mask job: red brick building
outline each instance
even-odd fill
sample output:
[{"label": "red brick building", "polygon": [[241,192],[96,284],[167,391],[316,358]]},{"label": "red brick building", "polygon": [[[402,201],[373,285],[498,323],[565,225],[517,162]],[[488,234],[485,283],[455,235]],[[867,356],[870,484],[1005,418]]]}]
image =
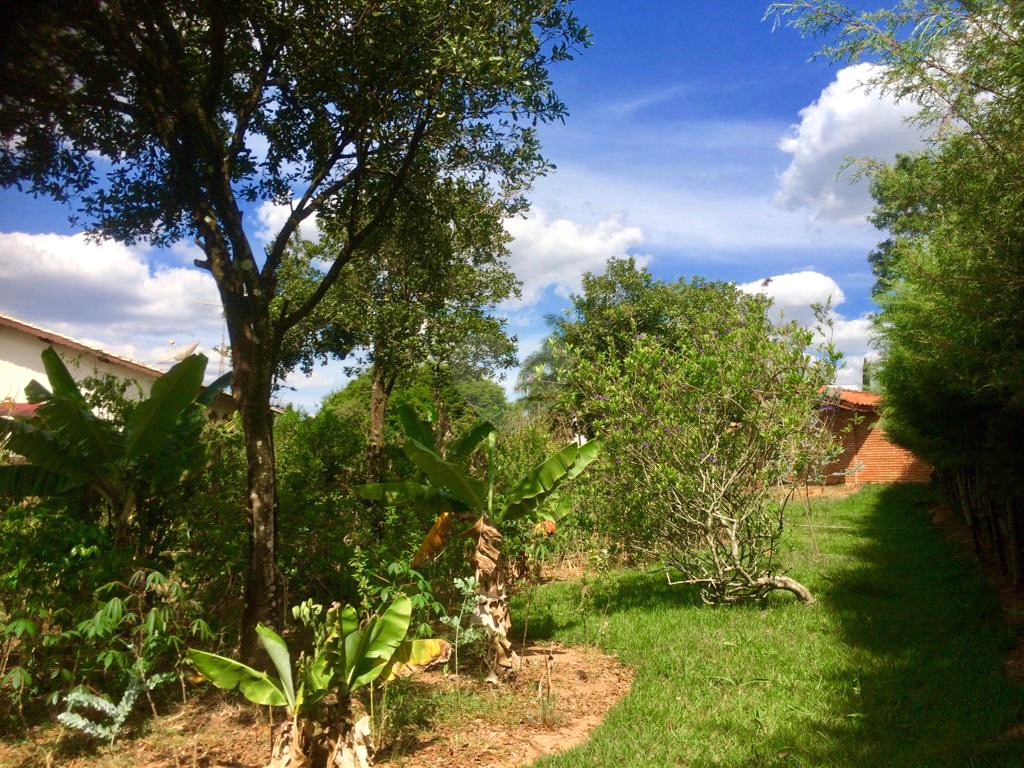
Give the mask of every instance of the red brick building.
[{"label": "red brick building", "polygon": [[823,400],[822,412],[843,447],[842,456],[825,467],[825,485],[875,482],[882,483],[923,483],[928,481],[932,467],[919,459],[912,452],[890,443],[880,425],[880,405],[883,397],[875,393],[829,388]]}]

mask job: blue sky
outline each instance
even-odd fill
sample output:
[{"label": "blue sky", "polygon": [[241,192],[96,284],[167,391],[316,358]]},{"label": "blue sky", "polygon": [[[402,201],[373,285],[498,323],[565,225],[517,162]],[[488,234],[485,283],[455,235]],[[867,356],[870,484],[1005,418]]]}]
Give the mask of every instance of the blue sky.
[{"label": "blue sky", "polygon": [[[887,158],[920,145],[918,135],[903,122],[913,111],[861,86],[871,75],[870,65],[847,67],[809,59],[821,41],[801,39],[793,30],[761,21],[767,4],[745,0],[655,0],[632,4],[602,0],[577,0],[576,12],[593,33],[593,45],[575,61],[555,66],[556,88],[571,111],[567,122],[542,128],[542,146],[557,170],[534,185],[531,213],[506,225],[514,237],[511,262],[525,285],[523,300],[500,308],[520,340],[522,356],[534,350],[545,334],[544,315],[564,310],[584,271],[600,271],[609,257],[633,255],[662,280],[697,275],[759,287],[765,277],[773,278],[767,290],[787,317],[807,318],[809,302],[834,299],[837,342],[850,360],[839,381],[855,384],[868,346],[871,277],[865,256],[880,236],[865,220],[871,204],[863,183],[855,185],[839,171],[848,157]],[[0,193],[0,311],[107,347],[146,362],[161,363],[193,343],[208,351],[222,340],[222,330],[212,278],[190,266],[194,247],[183,244],[165,254],[111,243],[90,245],[67,224],[67,210],[8,190]],[[283,398],[314,411],[323,395],[345,383],[340,364],[306,377],[292,376]],[[272,226],[273,210],[252,211],[252,232]]]}]

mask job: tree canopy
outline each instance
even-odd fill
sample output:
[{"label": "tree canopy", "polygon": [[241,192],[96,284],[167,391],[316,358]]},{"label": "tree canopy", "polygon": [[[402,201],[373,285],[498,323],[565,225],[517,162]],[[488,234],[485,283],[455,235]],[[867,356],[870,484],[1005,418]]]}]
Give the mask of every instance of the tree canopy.
[{"label": "tree canopy", "polygon": [[[308,319],[339,278],[342,271],[392,213],[399,200],[435,180],[463,178],[484,182],[510,211],[523,204],[519,193],[545,167],[535,134],[536,122],[563,119],[566,109],[552,89],[549,67],[586,43],[587,35],[564,0],[517,0],[513,4],[424,0],[384,3],[363,0],[188,2],[18,0],[7,7],[7,34],[0,60],[4,83],[0,101],[0,183],[74,203],[82,224],[99,237],[164,244],[193,238],[204,254],[195,264],[211,272],[222,300],[232,356],[232,392],[239,406],[246,437],[252,552],[243,625],[279,622],[284,603],[275,567],[277,541],[273,445],[269,403],[287,334]],[[313,215],[336,222],[340,246],[302,294],[282,296],[281,272],[299,225]],[[254,204],[284,205],[288,216],[262,253],[253,244],[249,219]],[[256,657],[256,636],[249,629],[243,643],[249,659]]]}]

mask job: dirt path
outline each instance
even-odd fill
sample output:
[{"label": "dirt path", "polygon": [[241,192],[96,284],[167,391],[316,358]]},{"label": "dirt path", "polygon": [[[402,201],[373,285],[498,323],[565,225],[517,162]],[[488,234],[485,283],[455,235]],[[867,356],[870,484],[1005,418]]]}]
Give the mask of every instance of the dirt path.
[{"label": "dirt path", "polygon": [[[541,755],[567,749],[585,740],[611,707],[629,691],[633,673],[616,660],[592,648],[567,647],[548,643],[522,649],[523,667],[515,679],[499,688],[465,676],[458,678],[429,672],[417,684],[450,691],[456,689],[482,699],[501,703],[488,717],[461,718],[457,715],[444,722],[436,720],[418,733],[405,733],[376,762],[380,768],[517,768]],[[233,704],[214,691],[148,723],[143,734],[124,738],[112,747],[93,751],[85,740],[55,726],[33,729],[26,741],[14,744],[0,741],[0,768],[58,767],[63,768],[262,768],[270,756],[270,726],[266,710],[245,703]]]},{"label": "dirt path", "polygon": [[629,690],[633,673],[610,657],[592,648],[578,648],[549,644],[529,647],[523,655],[523,668],[511,687],[513,697],[506,718],[497,721],[479,718],[432,731],[428,742],[379,764],[383,768],[433,768],[464,766],[478,768],[510,768],[530,763],[541,755],[568,749],[584,741],[605,715]]}]

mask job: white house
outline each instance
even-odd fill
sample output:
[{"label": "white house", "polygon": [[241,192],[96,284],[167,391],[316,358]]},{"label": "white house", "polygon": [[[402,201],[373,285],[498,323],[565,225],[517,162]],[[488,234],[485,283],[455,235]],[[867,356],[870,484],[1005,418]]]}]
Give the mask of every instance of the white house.
[{"label": "white house", "polygon": [[53,347],[76,380],[98,375],[111,374],[119,378],[133,380],[139,385],[143,398],[148,394],[153,383],[164,371],[111,353],[48,330],[0,314],[0,402],[25,403],[25,387],[33,379],[46,386],[47,379],[40,355],[48,347]]}]

